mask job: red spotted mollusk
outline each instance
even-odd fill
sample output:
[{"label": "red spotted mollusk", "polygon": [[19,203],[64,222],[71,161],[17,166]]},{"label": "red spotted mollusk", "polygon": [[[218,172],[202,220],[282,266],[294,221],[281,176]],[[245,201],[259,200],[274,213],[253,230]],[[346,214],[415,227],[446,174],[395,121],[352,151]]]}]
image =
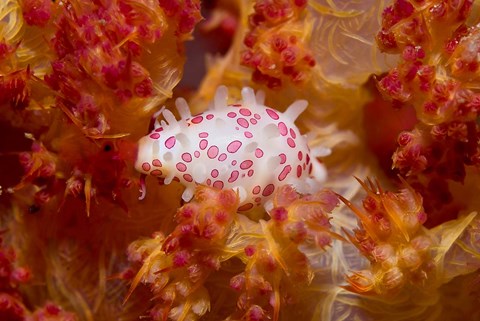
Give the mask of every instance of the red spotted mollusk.
[{"label": "red spotted mollusk", "polygon": [[192,116],[185,100],[180,98],[175,102],[181,118],[177,120],[169,110],[162,109],[163,120],[156,122],[154,130],[146,136],[140,139],[137,158],[135,166],[138,171],[164,179],[165,185],[176,179],[186,186],[182,198],[186,201],[191,200],[196,185],[201,184],[223,189],[235,189],[240,197],[240,210],[247,210],[265,203],[281,185],[292,184],[300,193],[315,192],[325,179],[326,171],[316,158],[327,151],[324,147],[310,150],[306,137],[300,133],[294,121],[307,108],[307,100],[297,100],[283,113],[264,105],[264,92],[254,93],[252,88],[243,88],[242,95],[243,101],[227,106],[227,87],[221,86],[217,90],[211,110]]}]

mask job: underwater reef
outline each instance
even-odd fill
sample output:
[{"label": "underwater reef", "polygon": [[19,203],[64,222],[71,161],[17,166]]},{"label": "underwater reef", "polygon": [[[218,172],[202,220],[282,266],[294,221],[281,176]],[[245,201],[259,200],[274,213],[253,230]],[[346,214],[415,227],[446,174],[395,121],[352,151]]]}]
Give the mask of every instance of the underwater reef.
[{"label": "underwater reef", "polygon": [[480,124],[480,3],[473,0],[77,0],[4,0],[0,2],[0,321],[107,321],[114,320],[193,321],[281,321],[480,320]]}]

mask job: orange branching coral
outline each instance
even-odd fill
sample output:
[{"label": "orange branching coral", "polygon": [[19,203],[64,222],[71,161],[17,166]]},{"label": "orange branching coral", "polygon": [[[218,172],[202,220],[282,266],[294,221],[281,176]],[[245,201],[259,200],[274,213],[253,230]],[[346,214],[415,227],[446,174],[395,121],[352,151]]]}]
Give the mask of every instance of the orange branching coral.
[{"label": "orange branching coral", "polygon": [[323,252],[338,235],[330,231],[330,221],[328,214],[339,204],[335,193],[325,190],[313,195],[300,196],[291,186],[284,186],[277,191],[274,199],[269,221],[254,222],[240,214],[236,214],[239,199],[234,192],[229,190],[223,191],[207,187],[200,187],[196,190],[194,201],[181,207],[175,216],[178,224],[173,232],[166,237],[160,232],[151,239],[134,241],[129,248],[129,257],[132,262],[141,263],[140,269],[132,283],[131,293],[140,282],[149,285],[155,297],[155,305],[149,313],[154,320],[195,320],[205,314],[210,307],[210,297],[207,288],[215,283],[208,283],[213,272],[224,269],[224,273],[231,269],[231,259],[238,258],[245,263],[244,271],[230,278],[230,288],[240,293],[237,303],[237,310],[228,317],[229,320],[279,320],[282,305],[297,303],[302,288],[310,284],[314,276],[314,272],[306,252],[313,256]]},{"label": "orange branching coral", "polygon": [[395,294],[411,284],[422,287],[432,280],[433,261],[430,254],[434,243],[422,227],[427,217],[422,206],[422,197],[410,186],[404,181],[405,187],[397,193],[383,191],[379,185],[369,180],[365,182],[359,181],[368,194],[363,201],[363,208],[358,208],[342,197],[343,201],[352,209],[359,220],[359,228],[353,231],[353,235],[345,231],[349,239],[370,262],[370,269],[355,272],[347,277],[348,289],[357,293]]},{"label": "orange branching coral", "polygon": [[22,181],[8,191],[13,192],[18,191],[33,185],[35,189],[34,198],[29,208],[32,213],[39,210],[54,198],[60,201],[60,209],[70,196],[84,200],[86,204],[86,213],[90,216],[91,202],[99,197],[104,197],[118,204],[126,211],[129,211],[121,196],[121,191],[132,186],[134,181],[131,175],[126,174],[126,156],[111,142],[107,141],[98,148],[94,148],[91,152],[87,152],[81,155],[65,153],[68,148],[62,148],[63,152],[59,154],[48,150],[40,141],[34,140],[30,152],[22,152],[19,156],[19,161],[24,170]]},{"label": "orange branching coral", "polygon": [[210,273],[219,270],[221,262],[230,256],[226,251],[225,244],[238,208],[238,197],[232,190],[222,191],[207,187],[199,187],[195,193],[193,202],[187,204],[178,210],[176,217],[177,225],[175,229],[168,237],[164,237],[161,233],[157,234],[151,239],[137,241],[131,244],[128,250],[130,261],[143,264],[133,280],[130,292],[141,282],[149,285],[155,298],[155,305],[149,313],[153,320],[165,320],[169,318],[173,320],[195,320],[204,315],[210,308],[209,296],[204,284]]},{"label": "orange branching coral", "polygon": [[185,37],[189,37],[193,31],[195,25],[199,22],[201,18],[200,9],[200,0],[159,0],[159,4],[163,9],[166,15],[176,26],[176,36],[184,40]]},{"label": "orange branching coral", "polygon": [[[377,37],[378,46],[384,51],[401,55],[400,63],[378,82],[378,87],[385,97],[392,100],[394,105],[400,107],[405,104],[413,105],[419,121],[413,130],[401,133],[398,138],[398,148],[393,157],[393,166],[408,177],[408,181],[420,190],[425,199],[425,205],[428,211],[450,204],[452,198],[447,181],[464,182],[467,168],[473,166],[478,168],[480,156],[479,138],[480,130],[477,121],[480,111],[480,93],[478,89],[478,47],[476,43],[478,36],[478,25],[469,27],[469,18],[473,2],[469,0],[457,1],[417,1],[397,0],[383,11],[382,28]],[[431,217],[435,220],[429,225],[435,225],[455,216],[445,210]]]},{"label": "orange branching coral", "polygon": [[333,238],[340,238],[336,234],[330,231],[330,219],[328,215],[338,204],[338,198],[333,192],[326,190],[321,191],[316,194],[301,196],[290,185],[285,185],[276,192],[273,203],[273,208],[268,212],[271,218],[268,222],[260,221],[258,240],[247,240],[242,259],[246,264],[245,271],[233,277],[230,282],[230,286],[240,294],[237,304],[238,311],[230,316],[228,320],[242,320],[257,321],[271,319],[275,321],[279,319],[281,306],[296,303],[299,291],[310,284],[314,276],[312,267],[306,254],[325,250],[331,243]]},{"label": "orange branching coral", "polygon": [[[182,44],[200,18],[198,1],[186,1],[187,3],[178,3],[175,10],[163,3],[148,0],[144,1],[57,1],[25,0],[19,2],[9,1],[0,8],[9,17],[0,33],[0,60],[5,63],[0,69],[1,103],[8,102],[15,107],[28,108],[39,107],[46,109],[55,106],[88,136],[93,138],[104,137],[110,131],[121,131],[121,125],[114,113],[136,113],[146,116],[156,102],[165,100],[179,79],[182,61]],[[33,36],[24,43],[18,38],[24,33],[26,28]],[[33,81],[40,82],[44,87],[32,94]],[[171,21],[171,15],[177,15],[178,22]],[[37,51],[44,51],[44,56],[32,54]],[[30,100],[36,100],[37,106],[29,104]],[[176,39],[175,34],[183,34],[181,38]],[[31,58],[25,58],[29,53]],[[25,21],[28,26],[21,24]]]},{"label": "orange branching coral", "polygon": [[[92,200],[99,196],[106,196],[126,210],[127,206],[122,199],[120,190],[132,185],[132,174],[126,174],[127,161],[133,160],[135,146],[125,141],[115,141],[131,134],[140,134],[140,127],[148,119],[150,110],[155,103],[164,100],[178,80],[182,60],[181,47],[185,37],[176,39],[177,31],[185,36],[190,34],[194,25],[200,18],[198,2],[189,2],[189,8],[177,7],[178,14],[190,17],[188,28],[168,21],[167,16],[173,13],[154,1],[61,1],[57,2],[33,0],[16,2],[10,1],[0,6],[1,14],[7,16],[0,32],[0,94],[1,112],[13,119],[23,119],[17,125],[32,133],[37,140],[33,145],[33,154],[21,153],[21,161],[26,173],[14,190],[24,188],[33,183],[41,190],[36,191],[32,209],[40,207],[53,197],[65,195],[63,202],[70,195],[84,199],[88,215]],[[46,54],[33,61],[24,61],[24,52],[37,49],[29,39],[24,43],[17,37],[26,28],[42,40]],[[155,67],[150,65],[161,58],[163,62]],[[136,115],[138,122],[130,122],[130,115]],[[43,165],[48,157],[55,160]],[[108,141],[98,141],[104,138],[112,139]],[[170,55],[163,57],[160,51]],[[160,49],[161,44],[169,49]],[[13,107],[8,110],[3,105]],[[22,25],[23,20],[28,26]]]},{"label": "orange branching coral", "polygon": [[284,82],[296,84],[305,83],[310,77],[311,69],[317,64],[307,44],[308,32],[308,23],[304,21],[307,15],[306,9],[307,1],[303,0],[257,0],[254,5],[254,13],[250,15],[249,20],[250,31],[245,36],[244,43],[248,49],[242,53],[242,64],[253,69],[252,81],[263,84],[271,88],[281,87]]},{"label": "orange branching coral", "polygon": [[119,1],[116,6],[101,3],[72,1],[58,8],[59,12],[52,21],[55,33],[50,43],[56,57],[52,64],[52,71],[44,77],[46,82],[56,93],[58,105],[73,122],[84,128],[87,134],[93,136],[105,134],[111,127],[105,114],[116,105],[136,97],[145,98],[154,95],[153,82],[149,72],[140,62],[139,58],[146,45],[156,42],[166,32],[166,24],[164,14],[160,7],[144,2]]}]

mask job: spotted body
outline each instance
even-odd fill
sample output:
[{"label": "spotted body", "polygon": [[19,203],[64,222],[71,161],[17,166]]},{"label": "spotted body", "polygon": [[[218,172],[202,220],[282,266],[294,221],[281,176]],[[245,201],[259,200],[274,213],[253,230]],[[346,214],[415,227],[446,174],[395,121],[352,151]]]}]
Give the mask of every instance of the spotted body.
[{"label": "spotted body", "polygon": [[156,122],[154,130],[148,135],[140,139],[137,158],[135,166],[138,171],[161,178],[168,184],[174,179],[186,186],[182,198],[186,201],[191,200],[196,184],[202,184],[222,189],[235,189],[240,197],[240,211],[246,211],[263,204],[268,201],[279,186],[290,183],[300,192],[315,192],[325,179],[326,174],[323,165],[315,158],[326,152],[324,148],[310,150],[306,136],[301,135],[294,121],[306,108],[307,102],[303,100],[296,101],[283,113],[275,110],[264,105],[264,97],[262,92],[255,93],[251,88],[243,88],[242,93],[243,102],[227,105],[227,88],[222,86],[218,89],[211,109],[197,115],[192,116],[185,101],[180,98],[175,102],[181,118],[177,120],[171,112],[165,109],[161,111],[164,119]]}]

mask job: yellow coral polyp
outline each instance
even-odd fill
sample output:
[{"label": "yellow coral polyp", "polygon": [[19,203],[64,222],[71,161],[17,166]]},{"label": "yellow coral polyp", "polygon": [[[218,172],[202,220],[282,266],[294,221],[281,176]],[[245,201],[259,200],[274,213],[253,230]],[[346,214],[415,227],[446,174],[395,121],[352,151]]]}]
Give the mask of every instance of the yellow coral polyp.
[{"label": "yellow coral polyp", "polygon": [[[371,270],[366,270],[347,276],[347,280],[350,285],[350,290],[359,293],[365,293],[372,292],[380,294],[392,294],[400,292],[407,284],[419,285],[427,281],[431,272],[432,259],[431,254],[433,242],[428,235],[422,228],[424,213],[422,205],[422,198],[403,180],[404,188],[397,193],[385,191],[378,185],[369,180],[365,182],[359,181],[368,194],[363,203],[363,210],[356,207],[349,202],[343,199],[360,219],[359,230],[355,231],[354,235],[347,234],[351,242],[370,260]],[[388,220],[392,228],[386,232],[379,230],[374,218],[379,215]]]}]

